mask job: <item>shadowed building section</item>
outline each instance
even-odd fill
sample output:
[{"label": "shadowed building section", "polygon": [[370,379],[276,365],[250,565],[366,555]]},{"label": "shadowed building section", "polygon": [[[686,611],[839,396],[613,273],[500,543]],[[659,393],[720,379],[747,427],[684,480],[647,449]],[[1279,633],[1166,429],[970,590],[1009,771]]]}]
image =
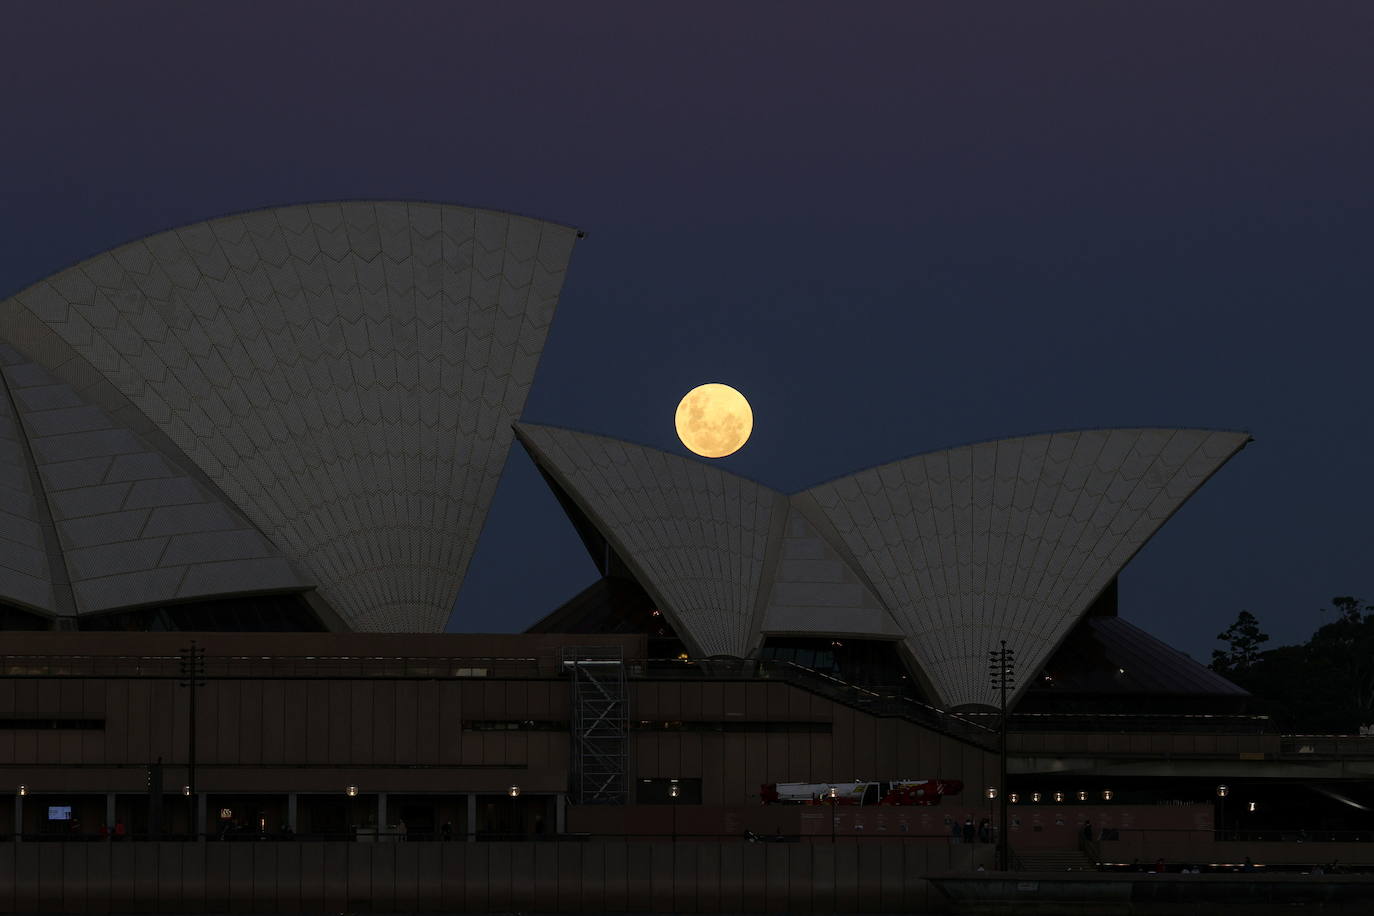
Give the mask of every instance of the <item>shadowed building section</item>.
[{"label": "shadowed building section", "polygon": [[311,602],[338,627],[376,631],[439,632],[451,611],[489,505],[555,309],[577,230],[499,212],[436,204],[351,202],[277,208],[221,218],[150,236],[73,266],[0,303],[7,396],[0,418],[0,460],[20,471],[7,479],[4,538],[17,545],[3,565],[0,600],[59,616],[163,605],[193,598],[313,589]]}]

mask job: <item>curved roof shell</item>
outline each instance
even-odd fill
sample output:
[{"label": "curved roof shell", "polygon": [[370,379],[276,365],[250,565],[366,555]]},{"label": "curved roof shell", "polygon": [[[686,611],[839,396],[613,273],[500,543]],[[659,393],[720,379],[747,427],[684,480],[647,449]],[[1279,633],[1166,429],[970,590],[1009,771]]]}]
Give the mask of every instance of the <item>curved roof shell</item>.
[{"label": "curved roof shell", "polygon": [[929,453],[858,472],[787,497],[701,462],[589,434],[521,424],[519,433],[538,461],[573,498],[637,573],[689,644],[706,651],[743,655],[758,647],[765,632],[860,635],[901,640],[933,694],[945,707],[994,703],[987,679],[987,652],[1006,639],[1021,672],[1036,672],[1118,572],[1198,487],[1250,439],[1242,432],[1177,429],[1107,429],[1018,437]]},{"label": "curved roof shell", "polygon": [[988,652],[1006,639],[1021,673],[1035,673],[1105,587],[1183,502],[1250,439],[1246,433],[1201,430],[1111,429],[1012,438],[931,453],[877,467],[805,491],[829,518],[849,554],[904,630],[906,644],[945,705],[993,704],[995,700],[986,675]]},{"label": "curved roof shell", "polygon": [[[200,502],[217,506],[160,534],[150,517],[128,513],[86,573],[131,576],[125,605],[186,598],[187,578],[166,570],[167,554],[226,562],[198,588],[205,594],[313,586],[348,626],[364,631],[441,631],[472,554],[549,328],[577,232],[569,227],[488,210],[404,202],[348,202],[282,207],[226,217],[150,236],[77,264],[0,303],[0,325],[17,358],[68,389],[73,413],[47,410],[60,468],[30,476],[46,484],[55,473],[76,482],[65,501],[85,520],[139,511],[132,493],[110,489],[114,463],[163,464],[166,474],[190,483],[149,485],[169,508]],[[49,580],[83,575],[78,541],[54,510],[46,553]],[[42,588],[2,572],[0,586],[18,602],[63,614],[96,609],[80,599],[32,600]],[[19,424],[38,463],[44,459],[36,416]],[[24,400],[23,369],[4,367],[10,401]],[[276,580],[246,562],[258,547],[283,571]],[[39,518],[19,536],[32,545],[44,532]],[[25,496],[16,489],[14,516],[24,516]],[[0,452],[11,439],[0,416]],[[244,533],[230,545],[225,521]],[[90,459],[84,477],[69,463]],[[42,580],[33,562],[27,579]]]},{"label": "curved roof shell", "polygon": [[702,462],[606,437],[550,427],[518,423],[517,433],[538,462],[590,517],[674,625],[675,630],[698,655],[747,655],[752,646],[769,542],[779,536],[786,513],[786,497],[779,492]]}]

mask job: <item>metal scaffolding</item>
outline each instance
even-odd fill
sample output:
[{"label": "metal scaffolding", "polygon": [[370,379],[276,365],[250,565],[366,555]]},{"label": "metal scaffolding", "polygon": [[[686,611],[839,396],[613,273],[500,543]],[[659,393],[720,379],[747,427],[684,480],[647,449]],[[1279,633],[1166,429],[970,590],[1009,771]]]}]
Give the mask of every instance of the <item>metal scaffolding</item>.
[{"label": "metal scaffolding", "polygon": [[571,724],[573,744],[572,796],[577,804],[625,804],[628,800],[628,706],[623,652],[619,647],[579,647],[565,647],[562,651],[563,668],[571,674]]}]

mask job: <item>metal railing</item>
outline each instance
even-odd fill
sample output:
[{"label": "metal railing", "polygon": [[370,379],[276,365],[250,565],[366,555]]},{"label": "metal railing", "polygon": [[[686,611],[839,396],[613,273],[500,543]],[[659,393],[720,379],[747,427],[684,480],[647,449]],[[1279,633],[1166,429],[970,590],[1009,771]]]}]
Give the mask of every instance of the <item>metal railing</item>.
[{"label": "metal railing", "polygon": [[964,716],[947,712],[919,701],[853,684],[792,662],[760,659],[712,658],[708,659],[654,659],[629,663],[629,674],[637,679],[658,679],[701,678],[713,680],[780,681],[875,716],[903,718],[938,732],[991,749],[996,746],[997,730],[972,721]]},{"label": "metal railing", "polygon": [[[497,679],[558,677],[561,673],[558,657],[402,657],[380,656],[204,656],[204,677],[211,679],[287,679],[364,678],[447,679],[480,678]],[[159,656],[0,656],[0,677],[54,677],[173,679],[182,678],[179,654]]]},{"label": "metal railing", "polygon": [[[1128,733],[1186,733],[1240,735],[1273,735],[1273,722],[1268,716],[1243,714],[1152,713],[1013,713],[1009,717],[1009,725],[1014,731],[1035,733],[1054,732]],[[997,713],[969,712],[961,715],[974,722],[995,722]]]},{"label": "metal railing", "polygon": [[1285,756],[1324,758],[1374,757],[1374,735],[1283,735],[1280,741],[1280,753]]}]

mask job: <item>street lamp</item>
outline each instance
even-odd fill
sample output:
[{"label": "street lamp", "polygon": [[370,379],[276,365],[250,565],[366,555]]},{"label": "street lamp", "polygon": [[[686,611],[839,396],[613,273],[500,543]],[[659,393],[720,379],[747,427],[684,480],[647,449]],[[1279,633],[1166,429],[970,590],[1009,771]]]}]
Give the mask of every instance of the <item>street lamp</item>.
[{"label": "street lamp", "polygon": [[677,779],[671,779],[669,789],[669,796],[672,800],[672,840],[676,844],[677,834],[676,824],[678,799],[680,795],[680,786]]},{"label": "street lamp", "polygon": [[837,797],[837,788],[833,785],[829,787],[827,795],[829,800],[830,810],[830,822],[832,838],[832,845],[836,842],[836,836],[835,823],[836,819],[834,809]]},{"label": "street lamp", "polygon": [[1221,784],[1216,787],[1216,794],[1220,801],[1220,813],[1218,825],[1218,829],[1221,839],[1224,839],[1225,811],[1225,800],[1229,793],[1229,785]]},{"label": "street lamp", "polygon": [[192,639],[189,647],[180,649],[179,670],[180,675],[179,686],[188,688],[188,734],[187,757],[187,783],[190,790],[184,794],[188,799],[188,820],[193,834],[199,835],[204,827],[198,821],[199,804],[196,797],[197,689],[206,686],[205,648]]},{"label": "street lamp", "polygon": [[1000,693],[999,742],[999,777],[998,786],[1001,791],[997,843],[997,867],[1004,871],[1009,870],[1008,796],[1007,789],[1007,744],[1008,722],[1007,697],[1008,689],[1014,687],[1014,650],[1008,648],[1006,640],[1000,640],[1000,649],[989,651],[989,674],[991,686]]},{"label": "street lamp", "polygon": [[511,825],[513,836],[518,835],[517,824],[518,824],[517,799],[521,791],[519,785],[511,785],[508,790],[508,794],[511,799],[512,824]]}]

